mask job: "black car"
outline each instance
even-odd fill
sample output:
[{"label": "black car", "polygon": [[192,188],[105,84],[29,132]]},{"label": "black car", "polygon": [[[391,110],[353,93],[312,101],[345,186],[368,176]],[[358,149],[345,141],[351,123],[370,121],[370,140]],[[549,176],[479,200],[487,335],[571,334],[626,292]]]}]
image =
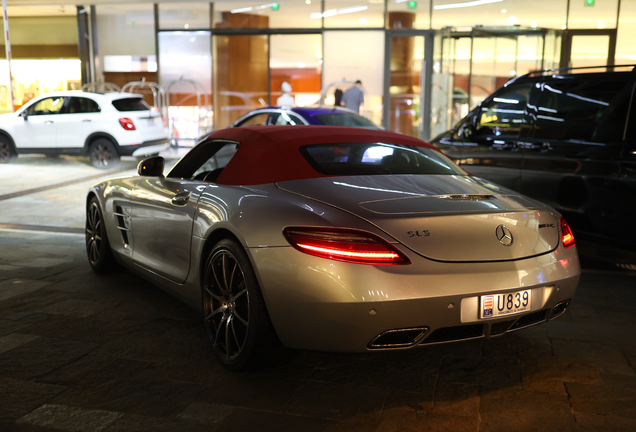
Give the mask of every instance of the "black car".
[{"label": "black car", "polygon": [[636,70],[633,66],[603,67],[601,73],[588,68],[535,72],[513,79],[482,102],[452,129],[430,141],[470,173],[537,199],[557,209],[566,217],[577,237],[636,252],[636,100],[635,96]]}]

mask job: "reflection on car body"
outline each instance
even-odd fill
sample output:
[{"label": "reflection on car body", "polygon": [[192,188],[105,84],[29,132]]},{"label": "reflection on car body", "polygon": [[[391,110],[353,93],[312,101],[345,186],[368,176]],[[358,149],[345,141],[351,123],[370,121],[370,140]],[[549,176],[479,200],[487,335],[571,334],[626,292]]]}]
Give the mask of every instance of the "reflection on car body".
[{"label": "reflection on car body", "polygon": [[382,128],[364,117],[352,111],[341,107],[318,106],[314,107],[269,107],[256,109],[245,115],[233,123],[231,127],[259,126],[272,125],[320,125],[337,126],[356,127],[381,130]]},{"label": "reflection on car body", "polygon": [[[88,259],[95,272],[106,271],[116,261],[137,272],[201,312],[217,359],[232,369],[252,368],[278,340],[288,348],[352,352],[404,349],[452,341],[493,337],[560,316],[574,296],[581,269],[569,226],[557,211],[519,194],[467,174],[439,151],[417,139],[383,131],[323,126],[268,126],[225,129],[212,133],[163,176],[163,158],[153,157],[139,164],[139,176],[104,181],[93,186],[88,193],[86,235]],[[229,162],[220,163],[215,157],[221,151],[233,154]]]}]

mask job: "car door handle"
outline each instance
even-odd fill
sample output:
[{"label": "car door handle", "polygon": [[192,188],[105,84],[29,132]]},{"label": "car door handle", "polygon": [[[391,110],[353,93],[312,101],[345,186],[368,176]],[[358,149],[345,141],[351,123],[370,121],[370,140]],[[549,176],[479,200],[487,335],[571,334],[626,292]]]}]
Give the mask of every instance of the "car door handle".
[{"label": "car door handle", "polygon": [[89,119],[86,119],[82,120],[82,122],[90,122],[93,120]]},{"label": "car door handle", "polygon": [[55,123],[51,120],[47,120],[43,123],[46,124],[52,124]]},{"label": "car door handle", "polygon": [[178,206],[183,206],[187,204],[192,193],[188,192],[183,192],[175,195],[172,199],[172,204]]}]

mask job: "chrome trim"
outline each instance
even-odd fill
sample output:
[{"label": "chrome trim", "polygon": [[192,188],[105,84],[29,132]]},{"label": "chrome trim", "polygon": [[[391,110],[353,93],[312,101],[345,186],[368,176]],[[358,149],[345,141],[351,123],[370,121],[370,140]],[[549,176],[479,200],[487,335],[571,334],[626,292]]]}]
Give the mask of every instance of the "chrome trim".
[{"label": "chrome trim", "polygon": [[[418,327],[414,328],[409,328],[389,330],[383,332],[377,336],[368,344],[368,348],[373,350],[384,349],[393,349],[406,348],[414,346],[418,344],[428,334],[429,328],[427,327]],[[374,344],[375,341],[388,334],[405,332],[407,331],[420,331],[420,333],[413,341],[409,343],[387,344]]]},{"label": "chrome trim", "polygon": [[494,199],[495,197],[494,195],[482,194],[454,194],[450,195],[438,195],[437,198],[447,200],[461,200],[476,201]]}]

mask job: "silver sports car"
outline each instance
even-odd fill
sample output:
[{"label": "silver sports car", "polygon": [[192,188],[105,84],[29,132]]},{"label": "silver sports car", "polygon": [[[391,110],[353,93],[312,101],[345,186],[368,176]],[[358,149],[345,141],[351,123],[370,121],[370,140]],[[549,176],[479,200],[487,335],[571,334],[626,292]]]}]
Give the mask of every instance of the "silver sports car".
[{"label": "silver sports car", "polygon": [[417,139],[382,131],[322,126],[271,126],[227,129],[213,133],[194,148],[164,177],[162,157],[147,158],[138,165],[139,176],[106,180],[91,187],[87,197],[86,246],[90,264],[96,272],[108,271],[116,262],[140,274],[201,312],[217,359],[233,370],[255,366],[275,343],[298,349],[358,352],[404,349],[454,341],[494,337],[561,316],[573,297],[580,277],[579,260],[570,227],[560,214],[545,205],[468,174],[433,147]]}]

